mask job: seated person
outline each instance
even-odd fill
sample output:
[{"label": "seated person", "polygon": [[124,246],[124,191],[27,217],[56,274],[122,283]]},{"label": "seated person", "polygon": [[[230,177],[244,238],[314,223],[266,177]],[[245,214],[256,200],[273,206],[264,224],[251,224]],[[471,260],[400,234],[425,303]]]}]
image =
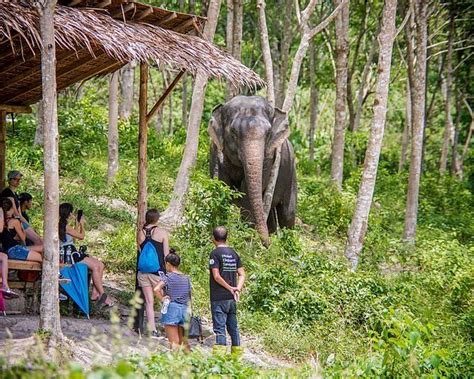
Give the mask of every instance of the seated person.
[{"label": "seated person", "polygon": [[29,222],[21,215],[20,208],[20,202],[19,197],[16,192],[16,188],[17,189],[23,176],[19,171],[13,170],[8,173],[8,185],[0,194],[0,198],[8,198],[12,201],[13,205],[13,214],[19,218],[25,231],[27,238],[32,241],[33,245],[37,245],[38,246],[43,244],[42,240],[38,234],[34,229],[30,227]]},{"label": "seated person", "polygon": [[[86,218],[82,217],[78,221],[73,212],[73,205],[69,203],[62,203],[59,208],[59,233],[60,247],[74,246],[74,241],[74,239],[83,240],[85,236],[85,231],[84,226]],[[92,272],[93,291],[90,299],[94,301],[98,300],[99,305],[114,306],[114,301],[104,292],[103,283],[104,264],[101,261],[86,254],[77,252],[75,246],[72,250],[76,251],[73,256],[75,263],[81,262],[87,265]],[[74,227],[68,224],[74,219]]]},{"label": "seated person", "polygon": [[[8,256],[4,252],[0,251],[0,258],[1,272],[2,286],[1,291],[5,299],[18,298],[18,295],[9,288],[8,281]],[[4,230],[4,223],[3,210],[0,206],[0,230]]]},{"label": "seated person", "polygon": [[26,220],[26,222],[30,223],[30,219],[27,213],[27,211],[31,209],[32,207],[32,198],[31,194],[24,192],[18,195],[20,211],[21,216]]},{"label": "seated person", "polygon": [[[20,206],[19,207],[20,215],[25,219],[28,224],[30,224],[30,219],[28,214],[26,212],[32,208],[32,198],[31,194],[25,192],[18,195],[19,202]],[[26,246],[33,245],[34,245],[34,241],[30,240],[27,235],[26,242]],[[23,226],[25,227],[24,223]]]},{"label": "seated person", "polygon": [[0,239],[4,250],[10,259],[23,260],[42,262],[42,257],[43,245],[39,245],[25,246],[25,242],[26,234],[18,217],[14,215],[13,202],[8,198],[3,198],[1,201],[1,207],[3,211],[4,219],[4,227],[0,235]]}]

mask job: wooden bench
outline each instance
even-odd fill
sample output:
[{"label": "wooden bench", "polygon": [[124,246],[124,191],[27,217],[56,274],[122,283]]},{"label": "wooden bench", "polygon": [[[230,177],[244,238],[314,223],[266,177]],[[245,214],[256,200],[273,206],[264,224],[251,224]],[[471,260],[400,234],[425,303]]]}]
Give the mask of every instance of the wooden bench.
[{"label": "wooden bench", "polygon": [[[18,290],[23,290],[25,295],[26,306],[31,312],[36,313],[39,311],[39,306],[41,287],[41,278],[40,276],[35,281],[26,281],[16,278],[9,279],[9,287]],[[16,260],[8,259],[8,271],[25,271],[42,272],[42,263],[32,261]],[[88,281],[88,286],[90,289],[91,281],[91,273],[89,270]],[[60,264],[60,268],[68,265]],[[1,277],[0,282],[1,284]]]}]

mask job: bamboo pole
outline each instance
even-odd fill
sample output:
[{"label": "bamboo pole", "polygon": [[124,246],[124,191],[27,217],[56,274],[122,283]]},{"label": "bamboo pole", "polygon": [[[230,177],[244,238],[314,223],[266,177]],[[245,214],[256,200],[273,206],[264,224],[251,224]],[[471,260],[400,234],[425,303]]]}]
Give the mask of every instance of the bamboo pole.
[{"label": "bamboo pole", "polygon": [[168,87],[153,107],[151,111],[147,114],[147,122],[149,122],[159,109],[162,104],[166,99],[171,92],[184,74],[186,72],[183,70],[178,73],[178,74],[173,81]]},{"label": "bamboo pole", "polygon": [[[147,63],[140,63],[140,76],[139,99],[139,119],[138,148],[139,152],[138,157],[138,179],[137,230],[136,236],[137,238],[137,263],[139,254],[138,235],[139,231],[143,228],[145,220],[145,215],[147,204],[147,132],[148,128],[147,109],[147,91],[149,67]],[[144,330],[143,326],[144,316],[144,295],[138,284],[138,280],[136,276],[136,283],[135,290],[139,292],[139,296],[142,300],[142,306],[138,309],[134,319],[134,330],[141,334]]]},{"label": "bamboo pole", "polygon": [[147,63],[140,63],[140,78],[139,101],[139,127],[138,142],[139,146],[138,165],[138,203],[137,210],[138,208],[137,223],[137,235],[138,237],[138,232],[144,225],[147,202],[147,126],[148,122],[147,115],[147,92],[148,74],[149,68]]}]

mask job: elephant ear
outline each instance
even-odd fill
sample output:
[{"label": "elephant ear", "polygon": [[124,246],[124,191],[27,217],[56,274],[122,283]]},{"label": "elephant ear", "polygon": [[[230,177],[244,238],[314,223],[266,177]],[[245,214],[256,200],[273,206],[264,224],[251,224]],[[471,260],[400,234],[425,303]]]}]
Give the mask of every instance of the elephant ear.
[{"label": "elephant ear", "polygon": [[284,112],[277,108],[275,108],[274,114],[272,122],[272,126],[271,131],[267,145],[266,153],[267,157],[272,156],[273,152],[288,138],[290,133],[288,120],[287,113]]},{"label": "elephant ear", "polygon": [[222,113],[222,103],[213,110],[212,116],[209,122],[208,127],[208,132],[210,136],[212,141],[216,146],[218,151],[221,152],[223,151],[223,136]]}]

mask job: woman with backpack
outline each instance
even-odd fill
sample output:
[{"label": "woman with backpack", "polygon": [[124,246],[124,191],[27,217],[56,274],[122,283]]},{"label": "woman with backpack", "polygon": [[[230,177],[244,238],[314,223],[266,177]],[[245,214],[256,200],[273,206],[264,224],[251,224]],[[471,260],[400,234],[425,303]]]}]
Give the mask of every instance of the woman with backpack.
[{"label": "woman with backpack", "polygon": [[154,314],[154,298],[153,289],[158,285],[161,280],[161,275],[166,274],[165,259],[169,252],[169,239],[168,232],[158,227],[158,221],[160,217],[159,211],[153,208],[147,211],[145,217],[145,224],[143,228],[138,234],[138,243],[140,252],[138,260],[137,274],[138,284],[142,289],[145,299],[145,304],[148,328],[152,337],[160,337],[156,329]]}]

